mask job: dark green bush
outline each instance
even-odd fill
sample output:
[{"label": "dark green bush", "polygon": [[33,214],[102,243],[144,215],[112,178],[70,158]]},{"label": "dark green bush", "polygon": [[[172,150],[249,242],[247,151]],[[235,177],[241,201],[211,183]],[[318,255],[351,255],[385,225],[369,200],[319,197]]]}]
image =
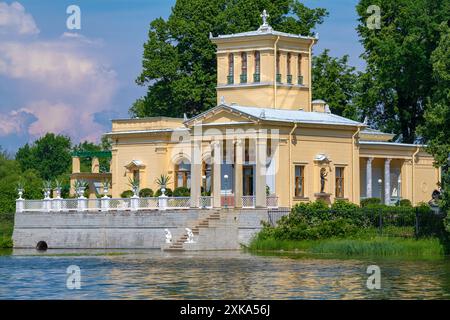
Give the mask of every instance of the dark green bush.
[{"label": "dark green bush", "polygon": [[145,189],[140,190],[139,195],[139,197],[144,198],[149,197],[153,197],[154,193],[152,189],[148,188],[143,188]]},{"label": "dark green bush", "polygon": [[360,206],[363,207],[364,207],[372,205],[376,205],[381,204],[381,199],[377,198],[367,198],[360,201]]},{"label": "dark green bush", "polygon": [[412,204],[410,200],[408,199],[401,199],[398,204],[401,207],[412,207]]},{"label": "dark green bush", "polygon": [[129,190],[125,190],[127,191],[122,192],[120,196],[122,198],[130,198],[134,195],[133,191]]},{"label": "dark green bush", "polygon": [[[170,188],[166,188],[165,195],[169,197],[172,196],[173,196],[173,192]],[[162,195],[161,189],[158,189],[156,193],[155,192],[155,197],[158,197]]]},{"label": "dark green bush", "polygon": [[185,187],[177,187],[173,192],[173,196],[176,197],[186,197],[190,196],[190,189],[189,189]]}]

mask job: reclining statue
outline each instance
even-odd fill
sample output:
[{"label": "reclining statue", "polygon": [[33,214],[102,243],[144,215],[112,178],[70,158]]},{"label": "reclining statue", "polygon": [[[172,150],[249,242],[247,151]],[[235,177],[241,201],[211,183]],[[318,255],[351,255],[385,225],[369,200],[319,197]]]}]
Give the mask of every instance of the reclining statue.
[{"label": "reclining statue", "polygon": [[185,243],[195,243],[194,240],[194,235],[191,229],[187,228],[185,228],[186,231],[188,236],[187,241],[186,239]]},{"label": "reclining statue", "polygon": [[167,229],[165,229],[165,241],[167,244],[172,243],[172,236],[171,232]]}]

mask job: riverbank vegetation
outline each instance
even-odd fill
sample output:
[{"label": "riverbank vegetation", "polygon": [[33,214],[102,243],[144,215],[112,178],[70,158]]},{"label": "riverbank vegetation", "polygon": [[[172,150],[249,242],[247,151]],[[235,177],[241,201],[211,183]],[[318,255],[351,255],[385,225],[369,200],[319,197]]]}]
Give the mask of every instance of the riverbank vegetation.
[{"label": "riverbank vegetation", "polygon": [[12,214],[0,213],[0,249],[8,248],[12,248],[13,243],[12,242],[12,237],[14,221],[14,215]]},{"label": "riverbank vegetation", "polygon": [[375,200],[365,202],[363,207],[344,201],[338,200],[330,207],[323,201],[296,205],[289,215],[281,218],[275,227],[265,222],[263,228],[255,237],[250,244],[249,249],[267,251],[279,250],[290,251],[301,251],[311,253],[345,255],[367,255],[386,256],[390,255],[417,256],[442,255],[448,252],[448,234],[445,230],[443,216],[432,211],[428,205],[423,204],[415,208],[405,201],[402,206],[390,206],[380,205]]}]

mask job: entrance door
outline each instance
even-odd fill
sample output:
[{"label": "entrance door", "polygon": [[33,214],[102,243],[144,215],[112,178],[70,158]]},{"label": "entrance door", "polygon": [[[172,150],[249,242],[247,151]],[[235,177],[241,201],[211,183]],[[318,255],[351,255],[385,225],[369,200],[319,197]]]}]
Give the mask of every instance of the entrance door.
[{"label": "entrance door", "polygon": [[253,196],[254,194],[253,186],[254,178],[254,173],[253,166],[243,166],[243,195],[246,196]]}]

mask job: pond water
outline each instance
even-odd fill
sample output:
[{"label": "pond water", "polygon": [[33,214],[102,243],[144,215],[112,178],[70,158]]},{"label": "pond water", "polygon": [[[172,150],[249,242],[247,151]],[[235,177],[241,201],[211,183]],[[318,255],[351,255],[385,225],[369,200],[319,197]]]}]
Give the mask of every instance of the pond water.
[{"label": "pond water", "polygon": [[[120,253],[52,251],[39,255],[34,251],[0,252],[0,299],[450,299],[450,258],[430,260],[363,258],[341,259],[306,256],[301,254],[291,255],[257,255],[245,252],[219,252],[167,253],[156,250]],[[378,265],[381,270],[381,290],[369,290],[366,286],[368,265]],[[81,271],[81,288],[77,290],[67,289],[67,268],[72,265],[78,266]]]}]

